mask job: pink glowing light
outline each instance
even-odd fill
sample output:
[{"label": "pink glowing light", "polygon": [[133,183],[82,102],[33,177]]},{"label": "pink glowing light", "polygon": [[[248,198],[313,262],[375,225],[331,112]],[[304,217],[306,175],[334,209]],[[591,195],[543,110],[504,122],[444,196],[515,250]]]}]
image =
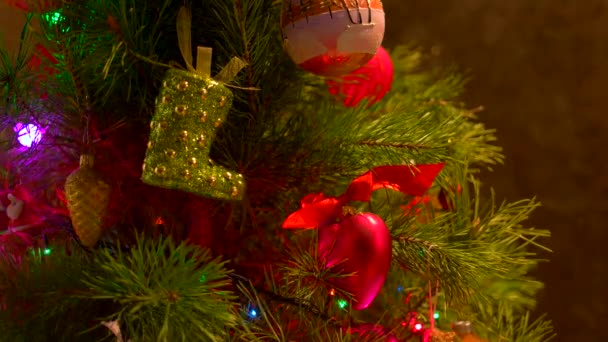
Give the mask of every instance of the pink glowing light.
[{"label": "pink glowing light", "polygon": [[17,134],[17,138],[20,144],[26,147],[30,147],[34,144],[39,143],[41,139],[44,132],[38,125],[32,124],[25,125],[21,123],[17,123],[14,128],[14,130]]}]

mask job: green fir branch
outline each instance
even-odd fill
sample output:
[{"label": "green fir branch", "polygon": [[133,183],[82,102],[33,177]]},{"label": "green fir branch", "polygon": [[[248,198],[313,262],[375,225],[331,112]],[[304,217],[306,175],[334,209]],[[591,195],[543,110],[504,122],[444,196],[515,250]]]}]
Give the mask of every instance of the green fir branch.
[{"label": "green fir branch", "polygon": [[313,303],[320,307],[323,307],[331,289],[335,291],[334,295],[340,296],[349,299],[352,295],[343,289],[337,288],[332,284],[337,279],[353,276],[353,274],[338,273],[327,267],[324,260],[318,256],[316,239],[313,239],[308,247],[300,245],[299,248],[288,248],[288,254],[289,258],[281,267],[279,271],[286,287],[295,290],[294,292],[288,292],[289,296]]},{"label": "green fir branch", "polygon": [[226,329],[236,323],[236,314],[233,300],[235,296],[226,288],[230,283],[224,263],[210,257],[209,251],[182,244],[176,245],[167,237],[156,242],[139,236],[136,246],[128,253],[118,251],[116,255],[110,250],[99,251],[95,257],[101,271],[96,274],[87,274],[85,282],[90,288],[90,293],[85,298],[103,301],[110,301],[120,305],[120,309],[109,316],[108,320],[118,320],[125,328],[124,334],[136,340],[149,341],[222,341]]},{"label": "green fir branch", "polygon": [[427,59],[426,55],[422,53],[421,49],[413,47],[409,45],[401,45],[396,47],[391,52],[395,73],[395,81],[392,86],[389,95],[385,100],[388,108],[401,108],[414,109],[428,106],[438,102],[444,102],[454,99],[463,93],[467,79],[462,76],[454,67],[446,68],[435,67],[433,68],[428,67]]},{"label": "green fir branch", "polygon": [[[398,238],[395,244],[396,251],[394,255],[397,262],[403,267],[432,282],[439,281],[442,288],[451,304],[464,304],[480,287],[478,280],[480,276],[496,270],[492,268],[496,263],[489,264],[486,248],[480,245],[476,247],[463,243],[450,243],[434,242],[405,236]],[[483,261],[479,260],[481,256],[485,257]]]},{"label": "green fir branch", "polygon": [[[492,281],[524,279],[525,273],[539,261],[532,258],[533,254],[527,249],[528,245],[543,247],[536,241],[549,235],[547,231],[524,228],[521,224],[538,205],[534,200],[502,205],[496,209],[492,204],[485,212],[479,212],[479,199],[478,194],[473,200],[469,208],[461,207],[470,201],[460,199],[455,205],[461,209],[454,213],[434,213],[432,222],[420,223],[407,219],[403,225],[394,229],[394,252],[397,263],[431,281],[439,281],[449,303],[464,303],[473,299],[482,301],[486,300],[485,292],[480,290],[487,286],[485,280],[491,279]],[[519,291],[530,287],[538,289],[534,282],[528,283],[524,282],[519,283],[522,287]]]},{"label": "green fir branch", "polygon": [[[168,10],[172,2],[164,0],[142,3],[132,0],[120,0],[115,2],[103,2],[93,1],[65,3],[58,14],[60,21],[55,17],[49,17],[42,21],[42,29],[46,38],[56,43],[75,66],[74,77],[81,80],[86,88],[91,91],[91,99],[96,110],[102,109],[131,108],[130,116],[146,115],[156,95],[155,90],[165,69],[157,67],[165,57],[178,50],[176,45],[168,47],[165,36],[175,31],[175,14]],[[121,113],[110,112],[106,114],[109,122],[121,120]]]},{"label": "green fir branch", "polygon": [[529,312],[520,313],[516,313],[511,310],[509,305],[506,301],[502,301],[497,308],[487,307],[480,307],[480,313],[476,319],[475,323],[482,336],[492,341],[527,342],[544,342],[549,341],[556,337],[552,323],[543,315],[534,320],[531,319]]},{"label": "green fir branch", "polygon": [[94,267],[90,262],[90,258],[80,250],[73,250],[68,254],[64,249],[48,247],[44,248],[33,248],[18,262],[7,259],[8,255],[3,253],[0,262],[0,302],[7,306],[0,311],[0,341],[38,341],[42,342],[65,341],[88,341],[102,338],[106,333],[105,328],[90,325],[108,310],[106,306],[77,298],[87,292],[87,288],[83,281],[83,272],[94,272]]},{"label": "green fir branch", "polygon": [[18,103],[28,102],[31,96],[32,86],[32,81],[37,75],[28,68],[29,59],[33,56],[32,51],[34,38],[31,28],[31,24],[32,16],[28,15],[26,22],[21,32],[19,47],[16,54],[12,55],[7,49],[3,41],[0,47],[0,94],[3,100],[0,108],[2,108],[2,116],[9,115],[15,115],[18,111]]}]

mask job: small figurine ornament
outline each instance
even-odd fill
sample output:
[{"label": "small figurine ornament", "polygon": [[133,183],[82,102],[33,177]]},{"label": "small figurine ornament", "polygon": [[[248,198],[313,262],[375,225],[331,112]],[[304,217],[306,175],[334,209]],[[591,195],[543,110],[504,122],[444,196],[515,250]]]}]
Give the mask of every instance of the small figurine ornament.
[{"label": "small figurine ornament", "polygon": [[4,191],[0,190],[0,231],[6,231],[7,229],[13,233],[22,230],[31,228],[43,222],[43,220],[35,203],[25,189],[21,188],[15,188],[17,189],[6,190]]},{"label": "small figurine ornament", "polygon": [[14,195],[12,193],[7,195],[8,200],[9,199],[10,203],[5,210],[6,210],[6,213],[10,220],[17,220],[21,214],[23,210],[24,206],[24,201],[18,198]]},{"label": "small figurine ornament", "polygon": [[131,340],[130,339],[126,340],[124,338],[121,331],[120,324],[118,320],[113,320],[115,321],[107,321],[102,322],[102,326],[103,325],[109,329],[112,334],[116,337],[116,342],[131,342]]}]

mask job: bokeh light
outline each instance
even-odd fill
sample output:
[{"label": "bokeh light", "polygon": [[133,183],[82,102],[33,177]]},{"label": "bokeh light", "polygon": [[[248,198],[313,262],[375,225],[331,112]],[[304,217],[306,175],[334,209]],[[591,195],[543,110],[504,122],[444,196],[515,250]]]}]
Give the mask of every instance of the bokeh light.
[{"label": "bokeh light", "polygon": [[43,132],[42,128],[34,124],[25,125],[19,122],[14,128],[14,130],[17,134],[17,138],[20,144],[26,147],[31,147],[31,146],[40,142],[42,138]]}]

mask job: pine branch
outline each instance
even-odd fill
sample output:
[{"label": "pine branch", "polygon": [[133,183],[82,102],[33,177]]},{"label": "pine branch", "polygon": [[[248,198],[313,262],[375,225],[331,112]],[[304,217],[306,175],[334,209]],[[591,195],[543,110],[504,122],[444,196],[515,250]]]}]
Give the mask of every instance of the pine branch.
[{"label": "pine branch", "polygon": [[410,220],[403,222],[396,221],[392,224],[397,225],[394,231],[395,258],[400,265],[432,281],[439,281],[449,303],[465,303],[470,300],[485,301],[490,293],[482,290],[487,288],[487,284],[521,279],[520,286],[514,293],[530,290],[534,293],[539,287],[525,279],[525,273],[539,261],[533,259],[526,246],[535,243],[537,239],[547,236],[549,232],[521,227],[521,224],[538,205],[534,200],[501,205],[498,209],[492,205],[483,212],[479,211],[479,195],[477,187],[472,200],[467,199],[468,191],[459,194],[454,206],[459,209],[453,213],[436,213],[432,215],[432,222],[420,223]]},{"label": "pine branch", "polygon": [[[91,302],[83,301],[74,298],[88,292],[83,282],[83,271],[93,271],[89,259],[81,250],[72,250],[69,256],[66,251],[50,245],[49,253],[43,253],[42,249],[33,249],[24,256],[20,263],[14,264],[11,270],[0,266],[0,287],[2,291],[0,299],[6,307],[0,311],[0,328],[3,341],[89,341],[103,337],[106,331],[89,325],[108,308]],[[0,264],[5,267],[7,260],[2,258]]]},{"label": "pine branch", "polygon": [[366,141],[361,141],[357,144],[366,146],[383,147],[390,147],[400,149],[427,149],[431,147],[421,144],[413,144],[393,142],[386,142]]},{"label": "pine branch", "polygon": [[33,35],[30,29],[31,25],[32,16],[28,16],[21,33],[19,47],[15,56],[11,56],[3,42],[0,46],[0,94],[2,97],[2,114],[15,115],[18,111],[18,104],[23,102],[27,103],[31,96],[32,87],[31,80],[33,76],[31,71],[27,70],[27,65],[32,55],[33,41]]},{"label": "pine branch", "polygon": [[412,271],[430,281],[440,281],[442,288],[452,304],[461,304],[466,303],[470,296],[481,287],[477,282],[479,274],[487,274],[493,271],[492,265],[485,263],[486,260],[480,262],[478,258],[485,251],[481,246],[473,247],[467,244],[447,244],[403,237],[399,237],[395,243],[397,250],[395,257],[396,261],[403,267]]},{"label": "pine branch", "polygon": [[165,40],[161,39],[175,31],[175,14],[169,11],[171,2],[167,0],[159,0],[143,3],[133,0],[121,0],[117,2],[77,2],[64,4],[58,21],[56,17],[45,17],[42,27],[45,35],[49,40],[55,42],[65,51],[64,56],[70,59],[77,67],[74,71],[75,77],[82,80],[86,88],[94,92],[90,94],[96,111],[107,107],[110,122],[115,122],[121,119],[122,113],[112,113],[111,109],[122,108],[131,108],[130,116],[146,115],[155,96],[155,88],[158,84],[163,70],[156,65],[162,65],[163,57],[175,55],[176,46],[168,47]]},{"label": "pine branch", "polygon": [[109,318],[121,322],[126,328],[124,334],[137,340],[154,340],[165,341],[190,340],[217,341],[222,339],[227,327],[235,326],[236,318],[233,294],[225,288],[231,283],[227,277],[228,271],[223,268],[224,264],[217,259],[212,260],[208,251],[181,244],[176,246],[170,239],[162,239],[157,242],[139,237],[136,246],[127,254],[117,251],[115,256],[110,250],[100,251],[95,258],[101,270],[100,274],[88,274],[85,283],[91,288],[91,294],[84,298],[105,301],[109,301],[120,304],[120,310],[113,313]]},{"label": "pine branch", "polygon": [[529,312],[521,314],[516,314],[509,309],[509,305],[505,302],[501,302],[495,310],[487,308],[483,308],[475,323],[481,331],[483,336],[488,338],[492,341],[536,342],[542,342],[549,341],[556,337],[552,323],[546,319],[544,315],[533,321],[531,321]]},{"label": "pine branch", "polygon": [[[373,334],[363,333],[363,338],[355,338],[352,333],[354,324],[353,320],[341,321],[325,310],[321,310],[309,301],[298,298],[283,296],[274,292],[253,287],[250,283],[241,277],[237,277],[239,290],[247,297],[250,303],[247,307],[247,311],[253,306],[258,314],[253,318],[249,312],[243,312],[243,316],[247,321],[244,326],[240,326],[241,332],[241,337],[247,340],[270,340],[281,341],[305,339],[340,341],[379,341],[386,338],[385,334]],[[294,319],[298,322],[297,326],[293,326]]]},{"label": "pine branch", "polygon": [[256,294],[260,294],[270,301],[275,303],[292,305],[292,306],[300,308],[325,321],[330,321],[333,319],[323,311],[308,300],[300,298],[284,296],[274,292],[253,286],[250,280],[244,277],[236,275],[231,275],[231,277],[240,288],[248,287],[252,290],[244,292],[251,294],[254,290]]}]

